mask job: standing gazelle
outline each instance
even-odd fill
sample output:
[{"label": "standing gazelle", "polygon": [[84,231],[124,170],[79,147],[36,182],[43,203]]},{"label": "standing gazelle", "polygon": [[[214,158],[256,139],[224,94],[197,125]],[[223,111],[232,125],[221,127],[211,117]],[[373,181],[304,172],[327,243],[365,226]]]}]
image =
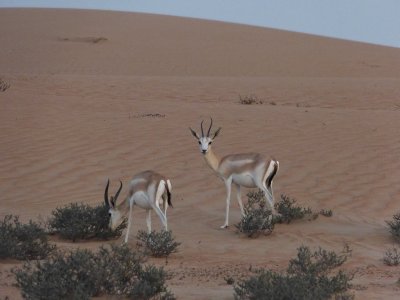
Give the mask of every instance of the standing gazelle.
[{"label": "standing gazelle", "polygon": [[201,123],[201,137],[191,128],[189,128],[193,136],[197,139],[200,146],[200,150],[204,157],[207,163],[225,183],[227,193],[226,204],[226,213],[225,222],[220,228],[228,227],[230,200],[232,183],[237,187],[237,198],[241,211],[244,216],[244,211],[240,192],[241,186],[249,188],[258,188],[262,190],[275,214],[272,184],[273,179],[279,168],[279,161],[272,159],[267,159],[264,155],[256,153],[233,154],[227,155],[220,160],[212,150],[211,144],[219,133],[221,128],[218,128],[211,136],[210,133],[213,123],[211,117],[211,123],[206,135],[204,135],[203,126],[203,120]]},{"label": "standing gazelle", "polygon": [[[153,171],[145,171],[135,175],[130,182],[128,194],[125,200],[117,206],[116,203],[117,199],[122,188],[122,182],[120,183],[120,187],[116,194],[108,199],[109,179],[106,186],[104,195],[106,207],[109,207],[110,223],[110,228],[114,230],[122,223],[124,217],[129,211],[128,226],[125,237],[125,243],[127,243],[133,218],[132,213],[133,206],[136,205],[146,210],[147,212],[147,224],[148,232],[151,233],[151,210],[154,210],[159,217],[166,231],[167,229],[167,218],[166,214],[168,205],[172,207],[171,198],[171,182],[163,176]],[[161,203],[163,205],[164,213],[160,208]]]}]

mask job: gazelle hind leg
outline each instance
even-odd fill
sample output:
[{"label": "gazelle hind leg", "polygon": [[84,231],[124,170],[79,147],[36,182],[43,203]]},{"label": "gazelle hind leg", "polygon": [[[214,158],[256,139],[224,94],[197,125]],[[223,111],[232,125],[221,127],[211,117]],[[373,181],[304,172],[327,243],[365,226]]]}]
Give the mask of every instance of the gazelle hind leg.
[{"label": "gazelle hind leg", "polygon": [[157,215],[159,216],[160,220],[166,231],[168,230],[167,222],[167,218],[166,217],[158,205],[155,205],[153,208]]},{"label": "gazelle hind leg", "polygon": [[276,210],[275,209],[274,201],[273,197],[272,190],[271,191],[262,183],[263,184],[259,184],[258,187],[260,189],[264,192],[264,197],[269,204],[270,207],[273,214],[277,214]]},{"label": "gazelle hind leg", "polygon": [[237,199],[241,212],[242,216],[245,216],[245,214],[242,201],[241,196],[241,186],[237,184],[235,184],[236,188],[237,195]]},{"label": "gazelle hind leg", "polygon": [[227,228],[229,223],[229,216],[230,200],[231,192],[232,178],[225,180],[226,192],[227,192],[226,203],[226,212],[225,221],[224,225],[221,226],[221,228]]},{"label": "gazelle hind leg", "polygon": [[[156,194],[155,205],[153,208],[158,215],[161,221],[165,228],[165,230],[169,230],[167,228],[167,218],[166,216],[167,204],[163,198],[163,196],[165,192],[165,184],[166,184],[164,180],[160,180],[157,190]],[[161,199],[164,207],[164,213],[160,208],[160,207]]]},{"label": "gazelle hind leg", "polygon": [[279,162],[274,160],[271,160],[267,170],[261,183],[259,183],[259,188],[262,189],[268,202],[269,202],[273,214],[276,214],[275,208],[275,204],[272,187],[273,179],[278,171],[279,167]]},{"label": "gazelle hind leg", "polygon": [[148,233],[151,233],[151,210],[147,210],[147,214],[146,221],[147,225]]},{"label": "gazelle hind leg", "polygon": [[162,202],[163,204],[164,214],[167,219],[167,214],[168,204],[167,199],[164,193],[162,196],[163,202]]}]

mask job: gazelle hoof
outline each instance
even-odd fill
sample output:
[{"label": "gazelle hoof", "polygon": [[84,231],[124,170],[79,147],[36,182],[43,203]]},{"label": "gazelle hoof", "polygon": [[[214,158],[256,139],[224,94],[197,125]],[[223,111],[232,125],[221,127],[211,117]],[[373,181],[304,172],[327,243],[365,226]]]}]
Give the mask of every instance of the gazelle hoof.
[{"label": "gazelle hoof", "polygon": [[223,225],[219,228],[224,229],[228,228],[228,225]]}]

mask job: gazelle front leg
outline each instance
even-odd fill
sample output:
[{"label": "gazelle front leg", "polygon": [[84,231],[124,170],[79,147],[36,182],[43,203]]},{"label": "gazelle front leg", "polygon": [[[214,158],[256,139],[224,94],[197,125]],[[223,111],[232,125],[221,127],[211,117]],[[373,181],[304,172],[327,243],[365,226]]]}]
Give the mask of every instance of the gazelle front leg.
[{"label": "gazelle front leg", "polygon": [[148,233],[151,233],[151,210],[147,210],[147,214],[146,221],[147,225]]},{"label": "gazelle front leg", "polygon": [[166,231],[168,230],[167,224],[167,220],[166,217],[162,211],[159,207],[159,206],[154,205],[156,206],[153,206],[153,208],[156,213],[159,217]]},{"label": "gazelle front leg", "polygon": [[271,208],[272,214],[277,215],[279,215],[278,214],[275,209],[274,201],[273,197],[272,190],[267,189],[269,188],[262,187],[262,191],[263,189],[265,199],[267,200]]},{"label": "gazelle front leg", "polygon": [[226,228],[230,225],[228,225],[229,221],[229,216],[230,200],[231,194],[232,178],[227,178],[229,179],[224,180],[226,188],[227,195],[226,202],[226,216],[224,225],[223,225],[219,228]]},{"label": "gazelle front leg", "polygon": [[133,217],[132,214],[133,208],[133,204],[131,199],[130,204],[129,214],[128,221],[128,226],[125,236],[125,241],[123,242],[127,243],[128,241],[128,239],[130,231],[132,221]]}]

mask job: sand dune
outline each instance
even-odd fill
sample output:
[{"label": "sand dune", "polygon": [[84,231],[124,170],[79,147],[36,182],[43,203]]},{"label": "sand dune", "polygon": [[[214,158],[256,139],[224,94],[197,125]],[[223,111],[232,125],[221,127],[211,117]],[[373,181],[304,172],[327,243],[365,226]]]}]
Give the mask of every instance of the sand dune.
[{"label": "sand dune", "polygon": [[[398,132],[400,125],[400,49],[391,48],[234,24],[141,14],[72,10],[0,9],[0,77],[11,84],[10,89],[0,93],[0,187],[1,193],[0,218],[9,213],[18,214],[24,220],[48,215],[54,208],[77,201],[93,204],[101,202],[106,180],[127,182],[136,172],[153,168],[172,179],[174,209],[169,210],[169,226],[182,244],[179,252],[169,259],[166,270],[184,275],[172,278],[168,286],[181,299],[233,299],[233,288],[225,283],[224,276],[248,272],[249,265],[282,270],[301,244],[338,250],[347,242],[354,251],[345,268],[357,271],[354,281],[359,287],[354,291],[357,299],[398,299],[398,268],[384,266],[382,260],[385,250],[393,244],[384,223],[400,210],[400,140]],[[285,193],[304,205],[317,209],[333,209],[334,217],[278,226],[271,236],[253,239],[238,237],[233,226],[226,230],[218,229],[224,220],[224,186],[206,165],[187,127],[198,128],[200,121],[212,116],[222,132],[213,145],[217,155],[253,151],[275,156],[282,165],[274,183],[276,198]],[[252,95],[264,100],[261,105],[240,105],[238,95]],[[133,231],[145,228],[144,212],[136,209]],[[240,216],[236,201],[232,201],[230,224],[238,223]],[[18,289],[2,284],[0,292],[19,299]],[[10,269],[10,263],[0,262],[0,270]],[[158,219],[154,216],[154,226],[159,229]],[[90,243],[88,247],[97,247],[100,243]]]}]

